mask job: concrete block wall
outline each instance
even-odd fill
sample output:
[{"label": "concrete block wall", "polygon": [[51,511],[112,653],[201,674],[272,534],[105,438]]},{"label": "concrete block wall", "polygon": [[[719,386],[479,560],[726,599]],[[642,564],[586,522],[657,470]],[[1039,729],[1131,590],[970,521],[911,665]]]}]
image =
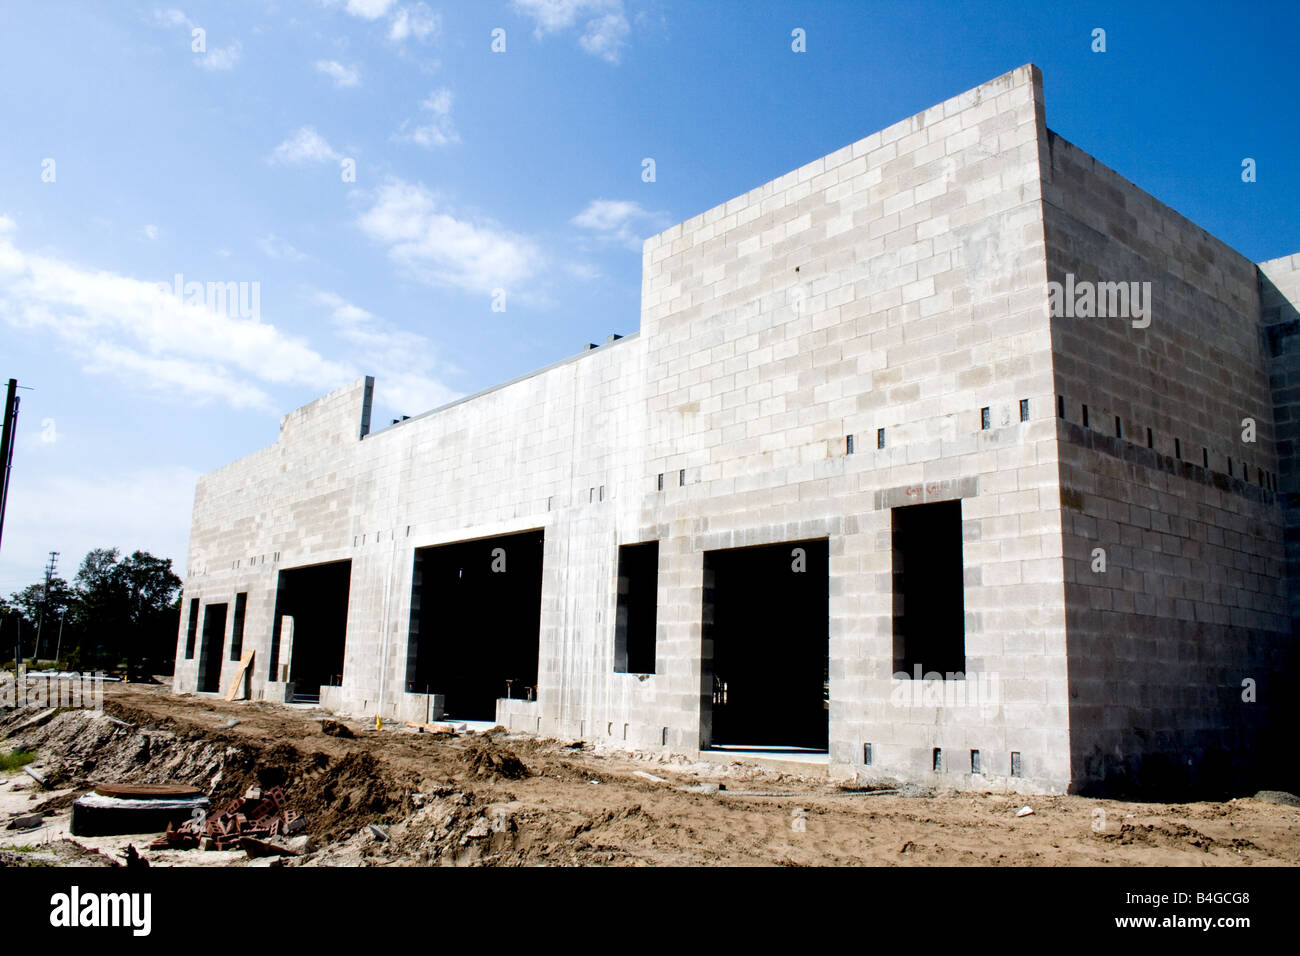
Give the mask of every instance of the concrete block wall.
[{"label": "concrete block wall", "polygon": [[[284,694],[267,678],[278,571],[347,558],[352,569],[343,683],[321,697],[339,711],[418,720],[428,701],[407,683],[416,548],[540,528],[545,536],[537,700],[500,700],[496,719],[514,729],[692,754],[712,743],[707,551],[825,537],[829,550],[830,768],[834,775],[990,789],[1062,791],[1135,771],[1147,755],[1239,749],[1266,711],[1235,715],[1226,693],[1241,667],[1264,674],[1286,620],[1280,504],[1272,490],[1171,461],[1170,436],[1225,461],[1234,446],[1227,425],[1249,413],[1259,424],[1250,467],[1295,476],[1282,410],[1291,403],[1289,359],[1274,362],[1270,391],[1259,308],[1273,301],[1250,264],[1047,130],[1040,73],[1028,65],[878,132],[645,241],[640,332],[388,429],[370,429],[371,380],[360,380],[286,417],[277,444],[203,478],[198,486],[184,599],[215,603],[249,592],[245,647],[256,648],[253,696]],[[961,500],[966,664],[963,680],[918,681],[894,677],[892,508],[951,499]],[[660,542],[655,673],[614,673],[618,546]],[[1121,325],[1051,318],[1046,283],[1068,271],[1086,279],[1152,280],[1158,309],[1143,340]],[[1294,260],[1270,267],[1283,311],[1296,303]],[[1100,584],[1087,566],[1100,539],[1109,542],[1110,576]],[[176,688],[194,688],[198,659],[185,659],[182,620]],[[1118,415],[1135,428],[1120,439],[1098,428]],[[1128,442],[1150,424],[1160,445]],[[1093,428],[1078,424],[1081,403],[1092,408]],[[1056,395],[1066,396],[1067,421],[1057,420]],[[994,696],[962,705],[973,688]]]},{"label": "concrete block wall", "polygon": [[202,615],[193,658],[185,657],[190,600],[198,598],[202,605],[229,603],[220,681],[224,693],[239,666],[228,659],[237,593],[248,593],[243,644],[245,650],[254,650],[252,696],[283,699],[283,685],[267,688],[278,572],[283,568],[353,558],[350,532],[356,481],[361,477],[354,452],[369,415],[373,379],[363,378],[283,417],[278,443],[201,477],[196,488],[175,673],[177,689],[196,688],[202,648]]},{"label": "concrete block wall", "polygon": [[1283,511],[1283,528],[1289,584],[1288,604],[1292,638],[1300,637],[1300,474],[1300,253],[1261,263],[1258,272],[1265,349],[1268,360],[1276,430],[1275,441],[1278,464],[1277,492]]},{"label": "concrete block wall", "polygon": [[[1044,165],[1044,202],[1049,274],[1051,281],[1151,283],[1150,322],[1139,316],[1053,318],[1054,368],[1064,416],[1059,424],[1068,628],[1072,775],[1076,788],[1135,789],[1240,783],[1264,753],[1258,736],[1283,685],[1277,659],[1288,643],[1280,507],[1272,485],[1278,472],[1273,405],[1261,330],[1255,265],[1057,135],[1050,133]],[[1242,419],[1254,418],[1256,441],[1242,442]],[[1245,679],[1260,685],[1256,702],[1242,700]]]},{"label": "concrete block wall", "polygon": [[[667,723],[707,737],[698,721],[712,681],[701,665],[701,601],[705,550],[820,536],[830,538],[831,759],[834,773],[968,784],[969,750],[981,750],[982,786],[1060,789],[1068,784],[1064,611],[1049,327],[1041,306],[1046,270],[1039,187],[1040,146],[1045,134],[1040,75],[1027,66],[829,155],[648,240],[644,252],[643,334],[648,340],[652,471],[688,478],[653,514],[674,538],[662,547],[664,627],[674,682]],[[893,675],[890,513],[880,494],[895,489],[899,505],[940,486],[962,499],[965,552],[968,674],[997,675],[1001,696],[997,710],[894,704],[910,684]],[[1024,779],[1010,779],[1011,752],[1021,753]],[[932,773],[934,748],[944,749],[948,770]],[[1029,399],[1029,421],[1019,422],[1019,400]],[[981,429],[983,407],[991,408],[993,428]],[[857,453],[846,456],[846,435],[855,435]],[[886,448],[876,449],[878,428],[886,428]],[[872,744],[872,766],[864,765],[864,743]]]}]

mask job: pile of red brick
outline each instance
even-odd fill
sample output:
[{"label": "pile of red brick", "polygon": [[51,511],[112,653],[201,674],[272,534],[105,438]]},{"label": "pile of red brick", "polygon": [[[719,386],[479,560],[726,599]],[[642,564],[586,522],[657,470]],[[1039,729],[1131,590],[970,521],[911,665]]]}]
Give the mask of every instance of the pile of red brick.
[{"label": "pile of red brick", "polygon": [[171,827],[150,845],[150,849],[189,849],[197,847],[220,850],[241,848],[241,840],[265,840],[273,837],[291,835],[306,827],[306,821],[296,812],[285,807],[286,799],[282,789],[277,787],[264,792],[257,788],[250,789],[243,797],[232,801],[222,812],[204,814],[200,811],[178,828]]}]

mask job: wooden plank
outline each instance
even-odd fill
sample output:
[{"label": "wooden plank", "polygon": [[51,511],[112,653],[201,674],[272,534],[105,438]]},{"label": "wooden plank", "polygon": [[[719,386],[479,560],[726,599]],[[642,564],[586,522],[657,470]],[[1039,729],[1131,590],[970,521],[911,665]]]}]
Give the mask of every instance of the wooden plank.
[{"label": "wooden plank", "polygon": [[255,651],[251,649],[243,652],[240,661],[240,665],[233,679],[229,689],[226,695],[226,700],[229,702],[234,700],[243,681],[246,673],[251,673],[251,664],[254,657]]},{"label": "wooden plank", "polygon": [[457,729],[452,723],[423,723],[407,720],[405,726],[416,729],[423,733],[426,732],[448,734],[457,734]]}]

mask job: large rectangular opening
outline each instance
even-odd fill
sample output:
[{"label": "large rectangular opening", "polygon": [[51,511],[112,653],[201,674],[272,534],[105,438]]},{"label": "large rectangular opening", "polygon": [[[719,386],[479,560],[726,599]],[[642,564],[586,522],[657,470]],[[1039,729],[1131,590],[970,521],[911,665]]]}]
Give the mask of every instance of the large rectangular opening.
[{"label": "large rectangular opening", "polygon": [[244,630],[248,592],[240,592],[236,595],[236,599],[232,629],[229,660],[234,661],[239,661],[242,655]]},{"label": "large rectangular opening", "polygon": [[657,541],[620,546],[618,554],[617,603],[616,613],[614,670],[619,673],[650,674],[655,672],[659,546]]},{"label": "large rectangular opening", "polygon": [[423,548],[415,550],[410,637],[408,647],[407,692],[444,695],[444,710],[449,719],[496,720],[496,701],[501,698],[536,699],[539,664],[544,533],[540,530]]},{"label": "large rectangular opening", "polygon": [[208,604],[204,609],[197,690],[202,693],[217,692],[219,688],[227,611],[227,603]]},{"label": "large rectangular opening", "polygon": [[279,571],[269,667],[271,680],[279,680],[283,619],[287,616],[293,620],[288,655],[288,678],[294,685],[294,697],[300,699],[318,698],[321,685],[338,686],[342,683],[345,652],[351,569],[351,560],[346,560]]},{"label": "large rectangular opening", "polygon": [[702,746],[743,746],[774,750],[826,750],[828,741],[829,605],[828,540],[818,539],[704,553],[704,588],[703,653],[705,686],[702,701]]},{"label": "large rectangular opening", "polygon": [[194,658],[199,616],[200,602],[198,598],[192,598],[189,603],[189,615],[187,625],[187,634],[185,648],[185,659],[189,660]]},{"label": "large rectangular opening", "polygon": [[894,671],[909,676],[965,672],[964,590],[961,506],[960,499],[892,508],[893,616]]}]

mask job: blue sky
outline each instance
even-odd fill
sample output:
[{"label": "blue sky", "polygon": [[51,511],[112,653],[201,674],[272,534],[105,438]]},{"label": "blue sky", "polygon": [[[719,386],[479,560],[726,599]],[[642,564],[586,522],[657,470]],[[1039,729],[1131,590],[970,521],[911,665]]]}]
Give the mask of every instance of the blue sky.
[{"label": "blue sky", "polygon": [[[308,0],[152,3],[51,1],[0,6],[0,377],[25,385],[0,564],[0,594],[36,581],[51,549],[69,577],[88,547],[146,548],[184,565],[194,478],[275,441],[280,415],[363,373],[377,376],[376,421],[414,413],[536,368],[639,325],[640,240],[768,180],[1029,61],[1043,69],[1049,126],[1257,262],[1300,250],[1300,149],[1296,3],[1180,4],[669,2],[665,0]],[[181,281],[244,284],[246,306],[214,313],[158,288]],[[1257,182],[1241,182],[1243,158],[1257,161]],[[806,31],[806,53],[791,51],[793,29]],[[1092,52],[1094,28],[1106,30],[1106,52]],[[644,158],[655,159],[655,182],[642,181]],[[495,29],[504,30],[505,52],[491,50]]]}]

